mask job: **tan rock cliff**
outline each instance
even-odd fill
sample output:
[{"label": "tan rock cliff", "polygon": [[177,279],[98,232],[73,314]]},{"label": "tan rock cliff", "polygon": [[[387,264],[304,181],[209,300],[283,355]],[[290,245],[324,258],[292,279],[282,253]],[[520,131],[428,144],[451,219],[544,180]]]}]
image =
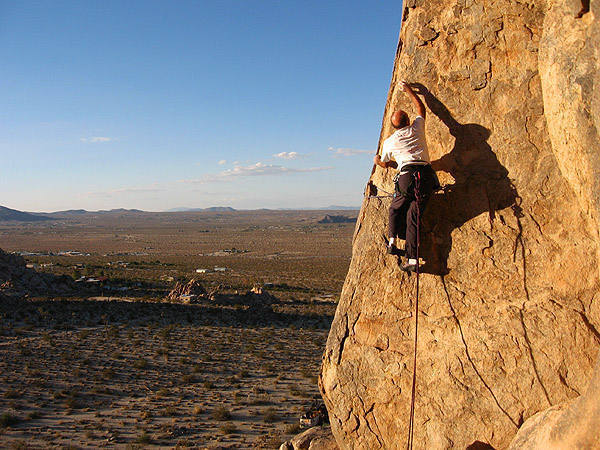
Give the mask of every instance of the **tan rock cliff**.
[{"label": "tan rock cliff", "polygon": [[[411,111],[410,102],[398,88],[397,81],[418,82],[428,109],[427,136],[434,167],[446,189],[433,197],[423,219],[421,252],[426,262],[421,280],[418,375],[415,427],[415,448],[507,448],[523,422],[542,410],[577,399],[589,385],[600,342],[600,305],[598,260],[599,164],[598,5],[592,0],[592,11],[575,20],[580,1],[453,0],[408,0],[382,131],[382,140],[391,134],[389,116],[397,106]],[[412,370],[413,306],[416,279],[400,272],[396,258],[384,252],[388,199],[365,199],[355,229],[352,261],[324,354],[320,383],[336,440],[341,448],[400,448],[406,446]],[[393,191],[392,172],[377,168],[369,180],[381,190]]]}]

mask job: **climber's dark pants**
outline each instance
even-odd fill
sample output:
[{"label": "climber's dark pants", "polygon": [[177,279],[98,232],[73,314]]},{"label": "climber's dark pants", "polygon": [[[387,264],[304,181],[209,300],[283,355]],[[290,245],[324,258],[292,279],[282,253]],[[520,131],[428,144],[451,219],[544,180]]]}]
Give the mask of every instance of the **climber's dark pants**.
[{"label": "climber's dark pants", "polygon": [[[437,177],[430,165],[411,165],[403,167],[404,174],[398,177],[395,188],[395,196],[389,209],[389,227],[388,231],[389,237],[397,237],[406,241],[405,250],[407,258],[416,258],[417,250],[417,202],[421,219],[422,218],[429,199],[432,193],[439,188]],[[420,194],[418,203],[415,196],[415,177],[416,173],[420,173]]]}]

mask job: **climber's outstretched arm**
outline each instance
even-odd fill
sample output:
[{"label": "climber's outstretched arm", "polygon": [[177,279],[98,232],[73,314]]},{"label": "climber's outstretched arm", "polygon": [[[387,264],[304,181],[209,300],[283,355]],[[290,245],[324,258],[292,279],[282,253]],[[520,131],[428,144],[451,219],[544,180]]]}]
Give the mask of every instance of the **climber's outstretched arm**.
[{"label": "climber's outstretched arm", "polygon": [[414,105],[417,110],[418,115],[424,118],[426,117],[426,110],[425,106],[419,97],[417,96],[409,85],[409,84],[402,80],[401,87],[405,92],[412,100]]}]

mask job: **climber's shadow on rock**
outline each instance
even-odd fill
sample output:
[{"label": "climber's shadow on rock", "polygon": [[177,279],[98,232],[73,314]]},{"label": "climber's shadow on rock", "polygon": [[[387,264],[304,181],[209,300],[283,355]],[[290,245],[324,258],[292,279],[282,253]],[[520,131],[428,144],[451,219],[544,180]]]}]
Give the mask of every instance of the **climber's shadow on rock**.
[{"label": "climber's shadow on rock", "polygon": [[412,88],[424,97],[425,102],[429,108],[448,128],[455,140],[453,150],[431,164],[434,170],[450,173],[455,183],[447,185],[440,191],[432,195],[423,218],[421,236],[421,254],[426,263],[423,267],[423,272],[441,275],[448,274],[448,258],[452,245],[451,232],[483,213],[488,214],[490,222],[494,220],[496,211],[515,205],[519,195],[508,177],[508,171],[499,161],[487,141],[491,133],[487,128],[475,123],[462,124],[455,120],[444,104],[422,85],[413,83]]},{"label": "climber's shadow on rock", "polygon": [[489,444],[480,441],[476,441],[466,447],[466,450],[495,450],[495,448]]}]

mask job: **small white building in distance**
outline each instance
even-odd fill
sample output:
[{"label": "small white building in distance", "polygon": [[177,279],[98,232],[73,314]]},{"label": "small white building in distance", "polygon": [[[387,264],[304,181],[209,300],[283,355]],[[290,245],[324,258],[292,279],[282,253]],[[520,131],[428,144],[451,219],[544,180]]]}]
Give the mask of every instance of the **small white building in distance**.
[{"label": "small white building in distance", "polygon": [[202,268],[198,268],[197,270],[196,268],[196,273],[209,273],[210,271],[210,269]]},{"label": "small white building in distance", "polygon": [[217,272],[225,272],[227,269],[224,267],[214,267],[214,271]]}]

